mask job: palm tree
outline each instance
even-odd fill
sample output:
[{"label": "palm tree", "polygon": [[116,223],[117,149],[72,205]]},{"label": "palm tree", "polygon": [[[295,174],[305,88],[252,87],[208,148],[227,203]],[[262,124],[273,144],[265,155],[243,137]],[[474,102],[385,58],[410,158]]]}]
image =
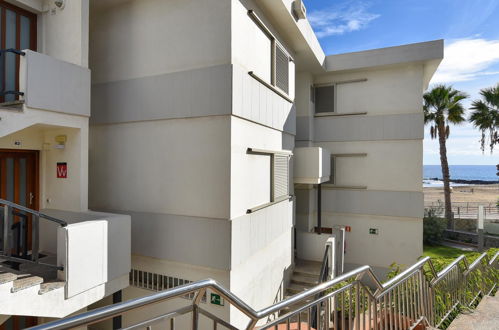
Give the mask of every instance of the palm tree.
[{"label": "palm tree", "polygon": [[449,137],[450,131],[449,123],[458,124],[465,121],[464,114],[465,110],[461,101],[467,98],[467,94],[454,89],[450,86],[442,85],[437,85],[423,95],[424,105],[423,107],[425,124],[431,124],[430,133],[432,140],[438,137],[440,150],[440,156],[444,189],[445,213],[448,228],[451,228],[452,210],[451,206],[450,185],[450,179],[448,162],[447,157],[446,141]]},{"label": "palm tree", "polygon": [[499,82],[495,87],[487,88],[481,90],[480,93],[482,96],[483,100],[475,100],[472,104],[471,109],[474,110],[470,116],[469,121],[477,128],[481,131],[481,140],[480,138],[482,152],[484,152],[487,139],[489,140],[489,147],[492,154],[494,145],[499,144],[499,136],[498,132],[499,128]]}]

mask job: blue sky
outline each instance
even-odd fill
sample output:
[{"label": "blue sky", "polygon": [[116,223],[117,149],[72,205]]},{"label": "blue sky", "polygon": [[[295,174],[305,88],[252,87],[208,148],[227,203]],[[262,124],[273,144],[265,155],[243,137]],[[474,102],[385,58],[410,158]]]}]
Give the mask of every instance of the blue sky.
[{"label": "blue sky", "polygon": [[[471,98],[464,103],[467,108],[471,101],[478,98],[480,89],[499,83],[499,0],[304,0],[307,10],[307,15],[326,54],[335,54],[445,38],[445,57],[431,83],[445,83],[469,94]],[[484,155],[479,148],[480,133],[469,124],[451,127],[451,136],[447,143],[449,164],[499,164],[499,149],[492,155],[487,150]],[[424,146],[424,164],[440,164],[437,140],[430,140],[426,127]]]}]

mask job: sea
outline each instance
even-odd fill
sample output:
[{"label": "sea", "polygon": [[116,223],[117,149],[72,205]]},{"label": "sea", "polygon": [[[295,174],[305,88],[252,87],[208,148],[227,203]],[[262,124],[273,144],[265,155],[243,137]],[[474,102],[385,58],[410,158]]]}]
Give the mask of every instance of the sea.
[{"label": "sea", "polygon": [[[449,165],[450,174],[451,180],[455,179],[464,180],[473,180],[492,181],[499,182],[499,178],[496,174],[497,170],[495,165]],[[423,187],[438,187],[443,186],[441,167],[440,165],[423,165]],[[451,182],[451,186],[465,186],[465,183],[455,183]],[[433,179],[437,177],[437,181]]]}]

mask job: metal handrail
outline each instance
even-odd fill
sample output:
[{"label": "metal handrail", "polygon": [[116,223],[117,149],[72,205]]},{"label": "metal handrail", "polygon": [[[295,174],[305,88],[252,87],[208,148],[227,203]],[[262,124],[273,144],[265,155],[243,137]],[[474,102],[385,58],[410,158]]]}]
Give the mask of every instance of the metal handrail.
[{"label": "metal handrail", "polygon": [[[30,329],[67,329],[91,324],[106,320],[132,310],[178,297],[197,292],[192,305],[176,311],[192,310],[193,329],[197,329],[198,317],[200,313],[221,324],[223,320],[210,317],[206,311],[200,309],[198,305],[207,289],[217,293],[250,319],[247,329],[253,329],[259,321],[286,308],[322,294],[320,298],[314,299],[303,306],[295,309],[266,324],[263,328],[289,320],[298,313],[298,320],[301,311],[317,306],[325,302],[327,312],[331,306],[328,301],[353,290],[363,290],[361,294],[357,291],[357,298],[353,300],[349,295],[350,304],[355,304],[355,313],[349,315],[356,324],[366,321],[363,310],[369,315],[368,322],[372,322],[371,315],[374,314],[374,322],[380,322],[386,326],[390,322],[400,322],[408,328],[424,318],[429,324],[442,323],[460,302],[458,300],[447,310],[435,320],[433,303],[434,295],[431,284],[425,287],[424,282],[423,267],[428,264],[435,279],[441,279],[451,274],[451,268],[455,273],[458,263],[467,259],[462,255],[437,274],[429,257],[425,257],[390,280],[378,286],[377,291],[373,294],[362,281],[366,274],[375,279],[375,283],[381,283],[370,266],[363,266],[328,281],[319,284],[309,290],[297,294],[273,305],[260,310],[256,311],[235,295],[213,280],[209,279],[191,283],[151,295],[104,307],[64,319],[34,327]],[[465,269],[473,271],[483,260],[487,261],[487,267],[492,266],[499,256],[499,252],[489,261],[486,252]],[[409,299],[406,306],[411,308],[402,315],[393,314],[396,310],[396,300],[400,304],[400,299]],[[173,317],[174,311],[170,313],[139,323],[141,327],[155,322]],[[355,280],[338,289],[331,291],[334,286],[351,279]],[[367,299],[362,308],[360,306],[364,300],[364,294]],[[137,328],[137,324],[129,328]],[[417,291],[411,292],[410,288]],[[439,281],[431,281],[435,284]]]},{"label": "metal handrail", "polygon": [[1,49],[0,52],[0,56],[4,53],[12,53],[21,56],[25,56],[26,54],[26,53],[20,50],[18,50],[13,48],[9,48],[7,49]]},{"label": "metal handrail", "polygon": [[[50,216],[4,199],[0,199],[0,209],[3,209],[3,219],[2,232],[3,230],[2,245],[0,248],[0,256],[5,260],[18,263],[25,263],[42,265],[56,268],[63,271],[63,267],[55,265],[39,262],[39,220],[44,219],[58,224],[64,228],[68,224],[64,221]],[[28,254],[28,244],[27,239],[23,239],[23,248],[21,254],[18,246],[14,255],[12,253],[12,243],[10,239],[14,216],[21,216],[26,218],[27,214],[33,215],[31,229],[32,233],[31,250],[31,255]],[[24,230],[27,230],[26,225]],[[25,232],[26,236],[27,238],[27,232]],[[24,214],[19,212],[24,212]]]},{"label": "metal handrail", "polygon": [[40,212],[12,202],[7,200],[1,199],[0,200],[0,205],[6,205],[12,207],[21,211],[29,213],[36,216],[56,223],[62,226],[63,227],[67,226],[67,222],[63,220],[59,219],[56,218]]}]

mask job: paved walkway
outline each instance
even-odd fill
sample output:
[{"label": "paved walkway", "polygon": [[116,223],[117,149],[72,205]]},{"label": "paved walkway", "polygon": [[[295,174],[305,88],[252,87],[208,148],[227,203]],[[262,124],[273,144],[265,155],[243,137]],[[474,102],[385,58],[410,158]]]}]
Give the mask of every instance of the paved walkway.
[{"label": "paved walkway", "polygon": [[477,250],[477,248],[476,247],[464,244],[460,244],[457,242],[453,242],[446,240],[442,240],[444,241],[440,242],[441,245],[455,248],[466,251],[472,251],[476,252]]},{"label": "paved walkway", "polygon": [[449,330],[499,330],[499,295],[494,296],[496,297],[485,296],[475,311],[468,314],[461,314],[452,322],[448,329]]}]

